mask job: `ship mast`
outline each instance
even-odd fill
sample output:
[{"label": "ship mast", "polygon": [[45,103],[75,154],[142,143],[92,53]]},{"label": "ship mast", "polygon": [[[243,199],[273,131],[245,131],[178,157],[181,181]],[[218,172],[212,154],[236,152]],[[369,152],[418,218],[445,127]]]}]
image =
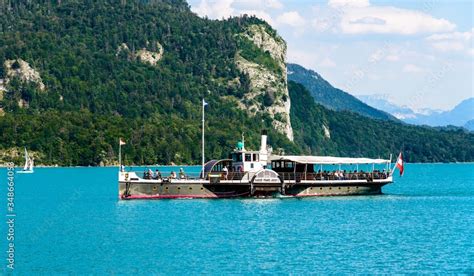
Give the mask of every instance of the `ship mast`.
[{"label": "ship mast", "polygon": [[203,180],[205,177],[204,173],[205,159],[205,106],[209,103],[205,102],[204,97],[202,100],[202,176]]}]

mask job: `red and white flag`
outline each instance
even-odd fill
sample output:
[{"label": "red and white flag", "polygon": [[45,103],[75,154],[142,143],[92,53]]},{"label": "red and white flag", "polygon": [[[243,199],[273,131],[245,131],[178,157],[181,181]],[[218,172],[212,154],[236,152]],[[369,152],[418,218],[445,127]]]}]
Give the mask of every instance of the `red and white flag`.
[{"label": "red and white flag", "polygon": [[397,160],[396,166],[399,170],[400,172],[400,176],[402,176],[404,172],[404,165],[402,153],[400,152],[399,156]]},{"label": "red and white flag", "polygon": [[120,137],[119,142],[120,146],[127,144],[124,142],[126,141],[123,141]]}]

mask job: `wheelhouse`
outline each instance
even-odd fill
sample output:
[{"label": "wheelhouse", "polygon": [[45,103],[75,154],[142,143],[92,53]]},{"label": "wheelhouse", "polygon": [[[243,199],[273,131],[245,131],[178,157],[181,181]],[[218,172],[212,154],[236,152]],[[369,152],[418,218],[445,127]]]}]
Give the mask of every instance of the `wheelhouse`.
[{"label": "wheelhouse", "polygon": [[231,172],[238,172],[243,173],[248,172],[253,173],[265,169],[267,166],[268,159],[267,140],[267,136],[266,131],[262,131],[261,140],[260,151],[250,151],[245,149],[245,143],[243,138],[241,142],[239,142],[233,152],[229,156],[232,162]]},{"label": "wheelhouse", "polygon": [[241,172],[255,171],[263,169],[267,166],[264,162],[262,165],[262,161],[260,157],[260,152],[254,151],[239,150],[231,153],[230,158],[232,161],[232,171]]}]

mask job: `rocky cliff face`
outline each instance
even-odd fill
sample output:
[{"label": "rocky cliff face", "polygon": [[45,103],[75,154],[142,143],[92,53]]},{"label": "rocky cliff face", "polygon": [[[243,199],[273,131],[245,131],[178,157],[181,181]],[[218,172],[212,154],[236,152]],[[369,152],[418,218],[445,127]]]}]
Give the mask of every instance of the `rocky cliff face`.
[{"label": "rocky cliff face", "polygon": [[163,47],[158,41],[153,45],[149,45],[152,43],[147,42],[147,45],[155,50],[148,50],[147,48],[143,48],[139,50],[135,53],[130,50],[127,44],[123,43],[119,45],[116,52],[116,57],[123,53],[126,54],[129,59],[135,59],[143,63],[150,64],[148,65],[156,66],[161,59],[163,55],[164,51]]},{"label": "rocky cliff face", "polygon": [[[21,82],[26,83],[35,83],[40,91],[45,91],[46,87],[43,82],[39,72],[34,69],[25,61],[21,59],[14,60],[6,60],[3,65],[5,70],[5,78],[0,80],[0,100],[3,100],[4,94],[7,90],[8,83],[14,78],[18,78]],[[20,99],[18,102],[18,106],[22,108],[28,108],[29,104],[26,100]],[[0,116],[3,116],[5,112],[4,112],[3,108],[0,108]]]},{"label": "rocky cliff face", "polygon": [[17,77],[23,82],[32,82],[37,84],[39,90],[43,91],[45,90],[45,86],[42,81],[41,77],[38,71],[34,70],[27,62],[21,59],[15,60],[6,60],[4,65],[6,72],[6,77],[4,81],[0,82],[0,91],[6,91],[6,85],[12,78]]},{"label": "rocky cliff face", "polygon": [[291,106],[287,83],[287,75],[285,59],[286,55],[286,42],[274,32],[263,25],[250,25],[244,32],[238,35],[239,45],[239,50],[236,55],[235,59],[238,69],[249,76],[250,82],[249,90],[241,101],[240,108],[247,110],[253,115],[260,111],[269,115],[273,121],[273,126],[276,130],[286,135],[292,142],[294,138],[290,118],[290,110]]}]

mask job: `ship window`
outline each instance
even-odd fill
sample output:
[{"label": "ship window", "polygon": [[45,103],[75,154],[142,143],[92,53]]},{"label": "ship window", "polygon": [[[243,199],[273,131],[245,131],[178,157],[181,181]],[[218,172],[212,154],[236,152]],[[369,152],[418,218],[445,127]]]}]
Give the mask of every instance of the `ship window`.
[{"label": "ship window", "polygon": [[251,158],[251,154],[245,154],[245,161],[248,162],[252,161]]},{"label": "ship window", "polygon": [[285,162],[285,167],[288,168],[293,168],[293,162]]},{"label": "ship window", "polygon": [[253,154],[253,161],[258,162],[259,161],[259,157],[258,154]]},{"label": "ship window", "polygon": [[250,166],[252,168],[254,168],[254,164],[252,162]]},{"label": "ship window", "polygon": [[233,153],[232,156],[232,160],[235,162],[242,162],[242,154],[240,153]]}]

